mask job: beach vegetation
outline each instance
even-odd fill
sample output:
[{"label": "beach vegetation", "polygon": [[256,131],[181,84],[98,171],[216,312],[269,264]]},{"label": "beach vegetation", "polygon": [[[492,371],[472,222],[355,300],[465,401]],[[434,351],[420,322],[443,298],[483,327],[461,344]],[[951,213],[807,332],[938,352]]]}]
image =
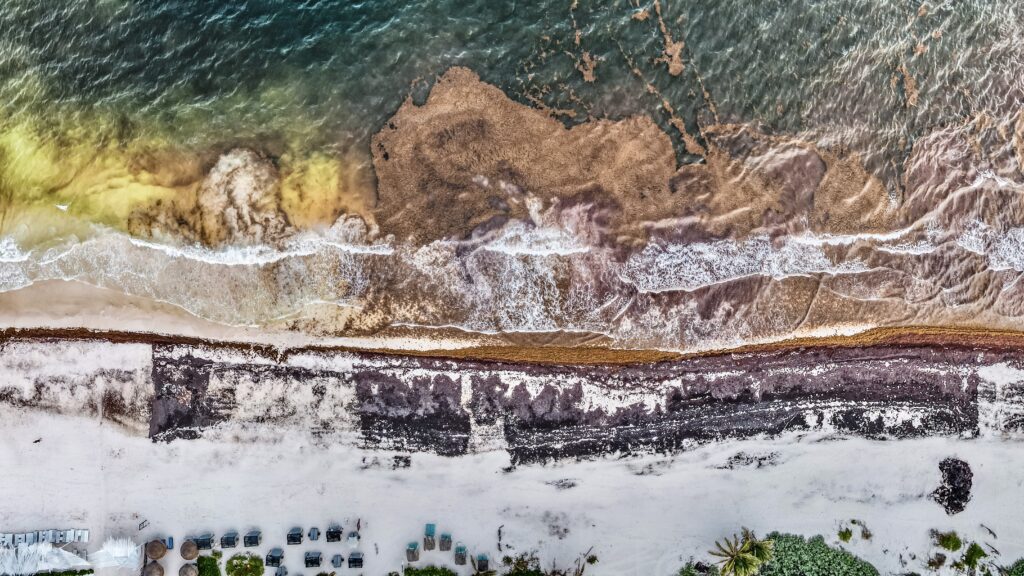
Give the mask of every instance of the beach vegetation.
[{"label": "beach vegetation", "polygon": [[598,562],[597,556],[588,551],[577,558],[572,567],[564,569],[553,566],[549,569],[542,568],[540,562],[535,553],[524,553],[514,557],[506,556],[502,558],[503,576],[582,576],[585,572],[587,566],[593,565]]},{"label": "beach vegetation", "polygon": [[1021,559],[1016,562],[1006,569],[1006,576],[1024,576],[1024,559]]},{"label": "beach vegetation", "polygon": [[218,559],[213,556],[199,556],[196,561],[199,576],[221,576],[221,572]]},{"label": "beach vegetation", "polygon": [[936,545],[945,550],[953,552],[959,551],[963,545],[962,541],[958,534],[954,531],[942,533],[942,532],[933,531],[932,535]]},{"label": "beach vegetation", "polygon": [[757,574],[761,565],[771,559],[774,544],[767,540],[760,540],[749,530],[743,528],[743,538],[733,535],[732,539],[726,538],[722,541],[715,543],[715,550],[709,551],[711,555],[719,558],[720,571],[723,576],[753,576]]},{"label": "beach vegetation", "polygon": [[716,566],[692,561],[686,564],[677,572],[677,576],[719,576],[719,572]]},{"label": "beach vegetation", "polygon": [[[988,555],[980,545],[973,541],[966,549],[961,559],[953,563],[953,567],[958,570],[968,572],[972,575],[976,573],[982,560],[988,556]],[[982,574],[987,574],[988,570],[983,568]]]},{"label": "beach vegetation", "polygon": [[772,558],[760,567],[759,576],[879,576],[878,570],[868,563],[841,549],[828,546],[823,537],[818,536],[808,539],[797,535],[773,533],[767,537],[773,544]]},{"label": "beach vegetation", "polygon": [[937,570],[943,566],[944,566],[947,558],[945,554],[937,553],[928,559],[927,564],[928,568],[932,570]]},{"label": "beach vegetation", "polygon": [[870,540],[873,535],[865,523],[861,520],[853,519],[850,523],[860,527],[860,535],[862,539],[866,540]]},{"label": "beach vegetation", "polygon": [[454,571],[448,568],[437,566],[411,567],[405,567],[404,576],[458,576]]},{"label": "beach vegetation", "polygon": [[265,568],[263,559],[257,555],[249,553],[237,554],[228,559],[225,568],[227,576],[263,576]]}]

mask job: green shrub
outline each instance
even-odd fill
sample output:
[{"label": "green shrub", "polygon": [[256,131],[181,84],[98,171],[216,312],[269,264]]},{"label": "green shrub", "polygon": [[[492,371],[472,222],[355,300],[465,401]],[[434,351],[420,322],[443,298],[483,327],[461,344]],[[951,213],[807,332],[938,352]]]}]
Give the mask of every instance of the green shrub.
[{"label": "green shrub", "polygon": [[976,543],[972,542],[967,548],[961,561],[962,565],[969,569],[973,570],[977,567],[980,560],[988,556],[988,554]]},{"label": "green shrub", "polygon": [[820,535],[807,540],[800,536],[786,534],[772,533],[767,538],[774,541],[774,554],[771,560],[762,565],[758,576],[879,576],[879,572],[871,565],[845,551],[829,547]]},{"label": "green shrub", "polygon": [[867,525],[861,520],[854,519],[850,522],[855,525],[860,526],[861,530],[861,538],[865,540],[870,540],[873,536],[872,532],[868,529]]},{"label": "green shrub", "polygon": [[426,566],[421,568],[407,567],[404,572],[405,576],[458,576],[455,572],[447,568],[435,566]]},{"label": "green shrub", "polygon": [[210,556],[199,556],[196,561],[199,576],[221,576],[221,572],[217,558]]},{"label": "green shrub", "polygon": [[1014,563],[1011,567],[1007,569],[1006,576],[1024,576],[1024,558]]},{"label": "green shrub", "polygon": [[960,550],[963,544],[961,539],[954,530],[946,533],[932,532],[936,543],[941,548],[954,552]]},{"label": "green shrub", "polygon": [[539,569],[535,568],[516,568],[514,567],[508,571],[503,573],[506,576],[546,576],[544,572]]},{"label": "green shrub", "polygon": [[[593,565],[598,562],[598,558],[589,552],[579,557],[574,567],[566,569],[560,569],[553,567],[549,572],[541,568],[540,562],[535,553],[524,553],[514,557],[505,555],[502,559],[503,576],[579,576],[585,573],[586,565]],[[489,571],[483,574],[488,574],[494,571]]]},{"label": "green shrub", "polygon": [[225,569],[227,576],[263,576],[265,571],[263,559],[255,554],[245,553],[233,555],[227,562]]},{"label": "green shrub", "polygon": [[703,564],[699,565],[691,561],[681,568],[677,574],[677,576],[719,576],[719,570],[713,565]]},{"label": "green shrub", "polygon": [[852,539],[853,534],[852,530],[848,527],[844,527],[839,531],[838,536],[842,542],[847,543]]}]

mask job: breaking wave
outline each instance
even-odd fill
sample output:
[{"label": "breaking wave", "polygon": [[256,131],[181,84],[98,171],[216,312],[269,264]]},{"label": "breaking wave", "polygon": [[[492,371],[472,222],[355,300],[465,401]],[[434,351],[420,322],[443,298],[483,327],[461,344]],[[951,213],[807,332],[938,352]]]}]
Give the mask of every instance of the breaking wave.
[{"label": "breaking wave", "polygon": [[799,275],[856,273],[866,271],[867,267],[860,261],[837,262],[827,256],[821,245],[828,240],[805,237],[784,238],[780,243],[774,243],[766,236],[760,236],[742,241],[722,240],[709,243],[677,244],[652,244],[628,258],[620,277],[625,282],[634,285],[640,292],[662,292],[674,290],[694,291],[711,285],[756,275],[777,279]]}]

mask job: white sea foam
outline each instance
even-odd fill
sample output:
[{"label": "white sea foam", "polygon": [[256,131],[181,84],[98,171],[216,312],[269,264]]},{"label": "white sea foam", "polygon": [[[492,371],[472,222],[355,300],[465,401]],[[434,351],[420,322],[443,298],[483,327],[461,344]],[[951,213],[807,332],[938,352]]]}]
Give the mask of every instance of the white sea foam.
[{"label": "white sea foam", "polygon": [[532,227],[520,222],[516,222],[505,227],[499,237],[483,246],[485,250],[511,255],[546,256],[565,256],[587,252],[590,248],[584,244],[575,236],[562,229],[551,227]]},{"label": "white sea foam", "polygon": [[1009,270],[1024,271],[1024,228],[1012,228],[1001,234],[996,235],[993,239],[988,254],[990,268],[994,270]]},{"label": "white sea foam", "polygon": [[813,237],[787,238],[776,247],[767,236],[758,236],[742,241],[723,240],[707,243],[677,244],[650,244],[641,251],[630,256],[620,276],[623,281],[633,285],[642,292],[661,292],[677,290],[692,291],[718,283],[756,275],[761,275],[777,279],[797,275],[854,273],[868,270],[860,261],[833,262],[821,248],[826,239]]},{"label": "white sea foam", "polygon": [[992,228],[980,221],[975,221],[966,227],[964,231],[956,240],[956,244],[963,249],[979,255],[986,255],[986,246],[992,234]]}]

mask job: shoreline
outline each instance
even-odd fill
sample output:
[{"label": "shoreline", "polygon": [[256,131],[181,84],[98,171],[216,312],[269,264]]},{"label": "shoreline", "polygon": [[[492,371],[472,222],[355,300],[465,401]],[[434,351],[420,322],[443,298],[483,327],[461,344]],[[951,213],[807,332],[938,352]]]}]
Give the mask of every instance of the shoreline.
[{"label": "shoreline", "polygon": [[316,344],[280,345],[256,340],[222,339],[201,336],[140,331],[95,329],[71,327],[57,328],[32,328],[10,327],[0,329],[0,344],[20,340],[95,341],[159,345],[194,346],[251,353],[276,361],[285,361],[292,355],[308,353],[350,353],[373,356],[414,358],[418,359],[522,364],[528,365],[603,366],[633,366],[725,356],[796,351],[886,347],[943,347],[972,348],[995,351],[1024,350],[1024,331],[1016,331],[967,327],[906,326],[873,328],[851,335],[789,338],[771,342],[689,353],[654,350],[633,350],[602,347],[526,346],[504,345],[471,345],[455,348],[409,349],[350,345]]}]

